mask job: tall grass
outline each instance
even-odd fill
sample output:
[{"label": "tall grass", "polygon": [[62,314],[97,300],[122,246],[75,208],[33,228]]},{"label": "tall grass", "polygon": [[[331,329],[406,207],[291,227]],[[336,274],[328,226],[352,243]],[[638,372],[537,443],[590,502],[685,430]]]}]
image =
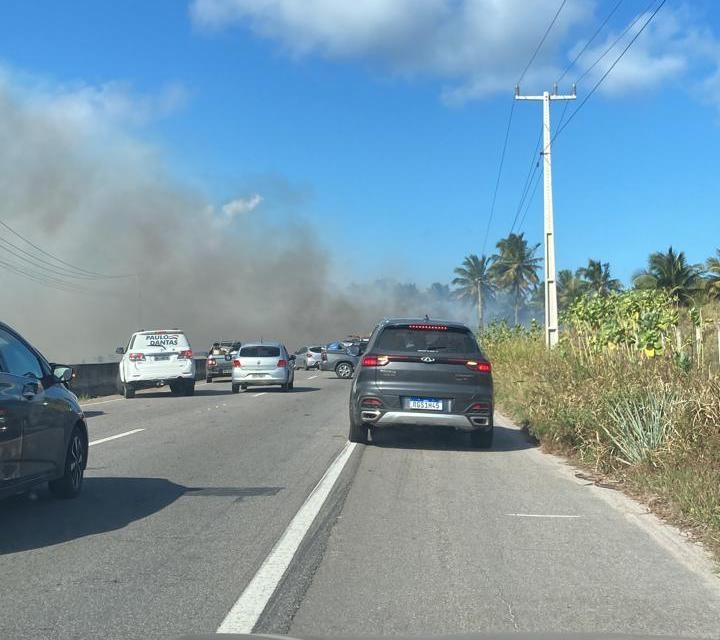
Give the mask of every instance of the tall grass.
[{"label": "tall grass", "polygon": [[634,492],[647,496],[657,510],[698,532],[720,555],[720,377],[704,367],[681,368],[673,357],[630,357],[621,350],[593,353],[591,357],[567,343],[551,351],[545,349],[542,334],[536,327],[526,330],[494,327],[480,336],[482,345],[493,364],[497,405],[529,429],[546,450],[564,454],[601,474],[613,477]]}]

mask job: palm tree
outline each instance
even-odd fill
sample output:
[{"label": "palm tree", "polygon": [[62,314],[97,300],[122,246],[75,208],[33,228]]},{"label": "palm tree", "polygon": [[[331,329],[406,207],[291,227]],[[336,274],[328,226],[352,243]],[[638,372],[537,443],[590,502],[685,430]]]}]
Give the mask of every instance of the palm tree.
[{"label": "palm tree", "polygon": [[454,269],[456,276],[451,283],[457,287],[455,294],[459,299],[471,301],[477,305],[478,323],[481,330],[484,325],[484,305],[486,301],[494,298],[496,287],[492,277],[491,270],[493,259],[484,255],[480,257],[474,254],[466,256],[461,266]]},{"label": "palm tree", "polygon": [[700,292],[703,283],[701,266],[689,264],[683,252],[676,253],[671,246],[666,253],[660,252],[653,253],[649,256],[647,269],[639,271],[633,276],[633,285],[639,289],[664,289],[675,299],[677,304],[687,305],[692,302],[693,296]]},{"label": "palm tree", "polygon": [[566,309],[586,291],[586,284],[579,276],[580,269],[575,274],[569,269],[559,270],[557,277],[557,296],[560,309]]},{"label": "palm tree", "polygon": [[519,319],[519,308],[526,295],[540,282],[537,273],[541,260],[534,255],[540,244],[529,247],[523,233],[517,234],[511,232],[508,237],[501,240],[496,245],[499,252],[492,266],[492,270],[498,284],[509,291],[513,298],[515,323],[517,326]]},{"label": "palm tree", "polygon": [[708,296],[712,298],[720,298],[720,249],[716,249],[716,255],[709,257],[706,261],[705,266],[707,273],[707,277],[706,284]]},{"label": "palm tree", "polygon": [[609,262],[602,263],[598,260],[589,259],[587,267],[582,267],[577,270],[577,276],[582,279],[587,292],[594,295],[604,296],[622,289],[622,285],[619,280],[611,277]]}]

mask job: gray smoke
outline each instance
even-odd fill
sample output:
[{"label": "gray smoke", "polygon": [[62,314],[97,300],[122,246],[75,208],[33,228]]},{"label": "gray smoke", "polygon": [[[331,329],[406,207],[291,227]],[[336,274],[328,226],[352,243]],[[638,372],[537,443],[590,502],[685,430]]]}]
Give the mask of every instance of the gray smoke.
[{"label": "gray smoke", "polygon": [[[303,343],[325,342],[352,333],[368,333],[380,317],[399,314],[466,315],[466,308],[459,308],[437,291],[414,291],[390,282],[338,285],[329,251],[319,245],[312,227],[303,221],[297,210],[302,198],[282,180],[263,180],[262,203],[256,198],[229,208],[210,206],[200,194],[181,185],[166,173],[159,153],[100,118],[88,117],[84,110],[43,100],[26,100],[9,89],[0,76],[0,218],[44,249],[72,264],[96,272],[130,277],[97,280],[68,277],[64,267],[53,262],[57,272],[49,273],[38,265],[21,267],[50,287],[21,277],[0,265],[0,318],[24,334],[51,359],[77,361],[108,355],[137,328],[184,328],[195,350],[203,352],[214,338],[280,338],[291,348]],[[37,259],[47,259],[2,228],[0,237],[30,252]],[[22,262],[8,253],[8,245],[0,244],[0,260],[20,266]]]}]

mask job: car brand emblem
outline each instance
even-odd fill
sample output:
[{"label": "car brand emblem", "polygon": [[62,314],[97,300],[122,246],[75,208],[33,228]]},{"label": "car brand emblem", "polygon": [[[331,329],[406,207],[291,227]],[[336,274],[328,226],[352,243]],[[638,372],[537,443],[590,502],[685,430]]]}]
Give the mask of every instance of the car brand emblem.
[{"label": "car brand emblem", "polygon": [[435,362],[435,358],[434,358],[426,356],[421,358],[421,361],[425,363],[431,363]]},{"label": "car brand emblem", "polygon": [[261,363],[261,361],[257,361],[257,365],[260,365]]}]

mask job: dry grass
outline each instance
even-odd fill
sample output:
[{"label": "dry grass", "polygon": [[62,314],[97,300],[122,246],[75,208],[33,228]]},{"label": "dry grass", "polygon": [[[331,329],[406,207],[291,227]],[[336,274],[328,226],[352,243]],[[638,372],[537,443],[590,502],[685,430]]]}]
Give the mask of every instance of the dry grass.
[{"label": "dry grass", "polygon": [[634,495],[643,497],[657,513],[695,532],[720,557],[720,378],[706,369],[692,369],[684,373],[670,358],[631,358],[621,352],[606,352],[587,357],[561,345],[551,352],[546,351],[538,331],[507,331],[481,336],[483,346],[493,363],[497,403],[539,439],[544,449],[566,455],[598,474],[618,482]]}]

